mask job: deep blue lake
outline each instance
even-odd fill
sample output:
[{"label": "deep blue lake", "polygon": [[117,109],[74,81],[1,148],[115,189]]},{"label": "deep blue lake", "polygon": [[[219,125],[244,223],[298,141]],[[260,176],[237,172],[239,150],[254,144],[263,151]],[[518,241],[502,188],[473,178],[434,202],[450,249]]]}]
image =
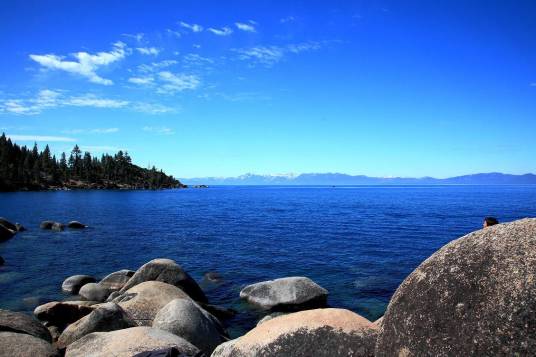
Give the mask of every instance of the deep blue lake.
[{"label": "deep blue lake", "polygon": [[[0,193],[0,215],[23,224],[29,229],[0,245],[0,254],[7,262],[0,270],[0,308],[30,312],[38,304],[67,297],[61,293],[61,283],[66,277],[76,274],[88,274],[100,277],[117,270],[127,268],[134,270],[149,260],[159,257],[173,258],[200,283],[212,303],[233,307],[241,313],[229,323],[231,333],[236,336],[251,328],[262,315],[241,302],[238,295],[244,285],[268,279],[290,276],[308,276],[330,291],[330,306],[348,308],[372,320],[382,315],[391,296],[401,281],[421,262],[445,243],[481,227],[483,217],[493,215],[503,222],[536,215],[536,186],[446,186],[402,187],[380,186],[342,187],[249,187],[243,186],[159,191],[81,191]],[[56,232],[39,230],[39,222],[47,219],[61,221],[78,220],[91,226],[87,230]],[[223,278],[223,283],[215,285],[203,280],[203,273],[216,270]]]}]

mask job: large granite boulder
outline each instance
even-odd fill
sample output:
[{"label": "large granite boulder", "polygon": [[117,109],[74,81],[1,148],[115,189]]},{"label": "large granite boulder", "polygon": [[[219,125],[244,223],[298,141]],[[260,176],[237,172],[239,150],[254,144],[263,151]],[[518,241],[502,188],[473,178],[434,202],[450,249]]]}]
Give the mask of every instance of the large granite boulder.
[{"label": "large granite boulder", "polygon": [[185,339],[209,355],[218,345],[227,340],[222,335],[223,329],[219,321],[203,309],[191,299],[175,299],[170,302],[160,310],[154,318],[153,327],[170,332]]},{"label": "large granite boulder", "polygon": [[123,287],[134,274],[136,272],[129,270],[125,269],[123,270],[117,271],[110,274],[103,278],[99,283],[102,286],[106,288],[110,291],[117,291],[123,288]]},{"label": "large granite boulder", "polygon": [[261,282],[247,286],[240,292],[240,298],[247,300],[250,303],[264,309],[271,309],[277,311],[295,311],[326,306],[327,302],[328,291],[320,286],[310,279],[305,277],[290,277]]},{"label": "large granite boulder", "polygon": [[83,285],[80,289],[78,294],[83,298],[89,301],[93,301],[104,302],[109,295],[111,291],[97,283],[90,283]]},{"label": "large granite boulder", "polygon": [[191,299],[188,295],[180,289],[172,285],[157,281],[149,281],[138,284],[120,295],[113,300],[125,310],[133,319],[138,325],[147,326],[151,326],[157,313],[161,309],[171,301],[175,299]]},{"label": "large granite boulder", "polygon": [[70,221],[69,223],[68,221],[67,227],[73,229],[82,229],[87,228],[87,225],[81,223],[77,221]]},{"label": "large granite boulder", "polygon": [[65,329],[59,338],[57,345],[60,347],[65,347],[84,336],[93,332],[105,332],[128,328],[131,327],[136,327],[136,323],[130,318],[120,306],[114,303],[107,303],[101,305],[89,314],[70,325]]},{"label": "large granite boulder", "polygon": [[74,294],[78,294],[80,288],[86,284],[96,282],[96,279],[94,277],[87,275],[73,275],[75,276],[71,276],[64,280],[62,284],[62,290],[69,293]]},{"label": "large granite boulder", "polygon": [[175,347],[182,353],[191,355],[195,355],[200,352],[198,348],[182,338],[165,331],[149,327],[135,327],[109,332],[95,332],[87,335],[79,339],[68,346],[66,352],[66,357],[106,357],[110,356],[119,357],[131,357],[138,353],[146,351]]},{"label": "large granite boulder", "polygon": [[51,344],[40,338],[35,337],[31,335],[21,333],[9,332],[0,332],[0,356],[5,357],[58,357],[60,356],[58,352]]},{"label": "large granite boulder", "polygon": [[172,260],[168,259],[155,259],[141,266],[120,291],[123,292],[145,281],[159,281],[179,287],[194,300],[206,303],[207,299],[204,293],[195,281],[182,268],[182,267]]},{"label": "large granite boulder", "polygon": [[91,313],[95,308],[75,301],[56,302],[51,302],[35,307],[34,314],[39,320],[44,322],[48,325],[55,326],[62,330],[68,325]]},{"label": "large granite boulder", "polygon": [[16,233],[16,232],[0,224],[0,242],[2,242],[11,239]]},{"label": "large granite boulder", "polygon": [[536,350],[536,219],[524,219],[510,223],[492,226],[469,234],[446,245],[426,260],[409,275],[399,287],[392,298],[383,319],[381,332],[378,338],[376,352],[378,356],[419,356],[423,355],[444,356],[492,356],[496,355],[513,356],[533,355]]},{"label": "large granite boulder", "polygon": [[317,309],[298,312],[274,318],[261,324],[240,338],[227,342],[217,347],[212,356],[217,357],[228,357],[281,356],[306,357],[313,356],[317,357],[358,356],[373,356],[377,333],[377,328],[374,324],[362,317],[350,311],[341,309]]},{"label": "large granite boulder", "polygon": [[0,309],[0,331],[6,331],[11,332],[28,334],[38,338],[40,338],[48,342],[52,341],[51,335],[45,326],[31,317],[25,314],[21,313],[4,310]]}]

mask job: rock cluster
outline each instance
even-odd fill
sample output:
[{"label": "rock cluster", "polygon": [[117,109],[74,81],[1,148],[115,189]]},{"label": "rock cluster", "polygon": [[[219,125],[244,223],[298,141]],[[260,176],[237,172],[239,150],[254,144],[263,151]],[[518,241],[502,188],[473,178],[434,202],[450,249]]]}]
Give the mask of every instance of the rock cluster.
[{"label": "rock cluster", "polygon": [[62,353],[69,357],[88,356],[132,356],[143,352],[167,349],[183,356],[243,357],[257,356],[382,356],[533,355],[536,348],[536,219],[526,219],[476,231],[446,245],[421,264],[407,277],[394,294],[383,317],[372,322],[348,310],[326,307],[328,291],[306,277],[293,277],[266,281],[247,286],[240,292],[240,297],[268,314],[258,325],[242,337],[230,340],[222,323],[215,315],[232,316],[226,309],[208,304],[207,298],[194,280],[174,260],[156,259],[145,264],[136,271],[123,270],[112,273],[99,281],[89,276],[79,275],[65,279],[62,290],[79,295],[87,300],[53,302],[37,307],[33,313],[41,323],[23,314],[0,310],[0,351],[10,356],[55,356]]},{"label": "rock cluster", "polygon": [[0,217],[0,242],[2,242],[10,239],[16,235],[16,233],[24,231],[25,229],[21,224],[17,223],[13,223],[6,219],[2,217]]}]

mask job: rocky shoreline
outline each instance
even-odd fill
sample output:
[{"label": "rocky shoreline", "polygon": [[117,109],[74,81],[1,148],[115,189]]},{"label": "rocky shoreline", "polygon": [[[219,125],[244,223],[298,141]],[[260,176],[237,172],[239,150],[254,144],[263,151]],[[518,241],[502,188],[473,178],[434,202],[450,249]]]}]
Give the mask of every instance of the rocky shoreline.
[{"label": "rocky shoreline", "polygon": [[[111,273],[101,279],[88,275],[67,276],[60,288],[73,296],[65,301],[54,301],[34,308],[34,318],[22,313],[0,310],[0,356],[136,356],[150,356],[150,351],[167,350],[171,355],[228,357],[233,356],[375,356],[532,355],[536,349],[536,219],[525,219],[479,230],[448,243],[426,260],[405,279],[394,294],[383,317],[373,322],[351,311],[329,306],[329,292],[307,277],[288,277],[246,285],[237,297],[265,312],[265,316],[251,331],[232,341],[226,331],[228,320],[235,312],[224,307],[211,305],[200,286],[175,260],[161,258],[150,261],[135,271],[123,270]],[[0,227],[14,235],[16,225],[0,218]],[[77,222],[71,228],[85,228]],[[212,274],[209,279],[218,279],[217,274]]]}]

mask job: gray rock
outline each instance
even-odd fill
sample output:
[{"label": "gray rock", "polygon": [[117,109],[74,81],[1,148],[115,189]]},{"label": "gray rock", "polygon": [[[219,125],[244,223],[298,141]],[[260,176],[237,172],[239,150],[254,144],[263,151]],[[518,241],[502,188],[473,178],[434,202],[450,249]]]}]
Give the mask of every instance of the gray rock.
[{"label": "gray rock", "polygon": [[73,229],[80,229],[87,228],[87,225],[81,223],[77,221],[70,221],[69,223],[68,221],[67,227]]},{"label": "gray rock", "polygon": [[200,352],[198,348],[182,338],[165,331],[160,330],[149,327],[135,327],[109,332],[95,332],[87,335],[79,339],[68,346],[66,352],[66,357],[106,357],[110,356],[119,357],[131,357],[136,353],[172,347],[175,347],[182,353],[194,355]]},{"label": "gray rock", "polygon": [[213,283],[220,283],[223,279],[221,275],[219,273],[215,272],[208,272],[203,275],[203,279],[206,281]]},{"label": "gray rock", "polygon": [[151,326],[157,313],[161,309],[171,301],[175,299],[186,299],[190,300],[190,297],[180,289],[172,285],[156,281],[148,281],[137,285],[128,290],[117,297],[113,301],[120,305],[134,320],[138,325]]},{"label": "gray rock", "polygon": [[374,320],[374,324],[375,324],[381,329],[383,325],[383,316],[379,318],[375,321]]},{"label": "gray rock", "polygon": [[47,221],[49,220],[41,222],[40,227],[41,229],[57,231],[63,231],[64,229],[64,225],[61,223],[53,221]]},{"label": "gray rock", "polygon": [[104,302],[109,295],[110,294],[110,290],[96,283],[89,283],[82,286],[79,291],[79,295],[85,299],[89,301],[93,301]]},{"label": "gray rock", "polygon": [[11,332],[28,334],[38,338],[40,338],[48,342],[53,341],[50,334],[46,327],[42,325],[42,324],[26,314],[4,310],[0,309],[0,331],[4,331]]},{"label": "gray rock", "polygon": [[15,226],[16,226],[16,230],[17,232],[21,232],[26,231],[26,228],[21,224],[20,223],[16,223]]},{"label": "gray rock", "polygon": [[2,225],[6,228],[10,230],[15,232],[17,231],[17,227],[16,224],[14,224],[6,219],[2,217],[0,217],[0,225]]},{"label": "gray rock", "polygon": [[296,311],[313,308],[326,306],[327,302],[328,291],[317,284],[310,279],[305,277],[290,277],[261,282],[247,286],[240,292],[240,298],[244,299],[253,304],[264,309],[270,309],[278,311]]},{"label": "gray rock", "polygon": [[57,326],[61,330],[70,324],[91,313],[94,309],[93,307],[80,304],[77,302],[59,302],[52,302],[36,307],[34,314],[39,320],[47,323],[47,325]]},{"label": "gray rock", "polygon": [[123,288],[123,287],[134,274],[134,271],[124,269],[110,274],[103,278],[99,283],[102,286],[112,291],[117,291]]},{"label": "gray rock", "polygon": [[119,291],[113,291],[108,297],[106,300],[106,302],[111,302],[113,301],[118,297],[122,295]]},{"label": "gray rock", "polygon": [[95,332],[107,332],[136,326],[135,322],[130,318],[120,306],[114,303],[107,303],[101,305],[89,314],[70,325],[65,329],[59,338],[57,345],[61,348],[68,346],[73,342],[90,333]]},{"label": "gray rock", "polygon": [[273,319],[277,317],[284,316],[288,314],[289,313],[281,312],[275,312],[273,313],[265,316],[260,320],[258,321],[257,326],[261,325],[263,323]]},{"label": "gray rock", "polygon": [[373,323],[350,311],[341,309],[317,309],[298,312],[278,317],[263,323],[239,338],[219,345],[213,353],[211,357],[228,357],[283,356],[303,357],[374,356],[374,347],[377,335],[377,328]]},{"label": "gray rock", "polygon": [[226,340],[221,334],[222,328],[220,323],[215,321],[216,319],[193,301],[189,299],[175,299],[170,302],[160,310],[154,318],[153,327],[175,334],[185,339],[197,347],[204,352],[210,355],[218,345]]},{"label": "gray rock", "polygon": [[407,277],[394,294],[384,315],[382,331],[379,335],[376,350],[378,356],[402,355],[407,356],[429,355],[436,356],[496,356],[520,356],[533,355],[536,347],[536,219],[524,219],[515,222],[493,226],[469,234],[446,245],[426,260]]},{"label": "gray rock", "polygon": [[75,275],[69,277],[65,279],[62,285],[62,290],[69,293],[74,294],[78,294],[79,291],[82,286],[89,283],[93,283],[97,281],[94,277],[87,275]]},{"label": "gray rock", "polygon": [[2,242],[10,239],[14,236],[16,232],[0,224],[0,242]]},{"label": "gray rock", "polygon": [[182,267],[172,260],[168,259],[154,259],[139,268],[136,272],[120,291],[123,292],[145,281],[159,281],[179,287],[194,300],[206,303],[207,299],[204,293],[198,285],[182,268]]},{"label": "gray rock", "polygon": [[11,332],[0,332],[0,356],[5,357],[59,357],[58,351],[49,343],[44,340],[31,335]]},{"label": "gray rock", "polygon": [[236,316],[237,312],[237,311],[231,308],[228,308],[221,306],[209,304],[199,303],[200,306],[206,311],[220,320],[224,320],[231,319]]}]

